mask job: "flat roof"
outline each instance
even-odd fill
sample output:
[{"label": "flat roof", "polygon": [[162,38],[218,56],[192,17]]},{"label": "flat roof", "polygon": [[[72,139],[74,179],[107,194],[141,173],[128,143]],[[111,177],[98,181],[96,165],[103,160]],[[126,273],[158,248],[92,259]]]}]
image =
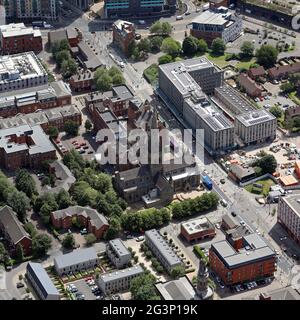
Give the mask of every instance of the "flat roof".
[{"label": "flat roof", "polygon": [[213,25],[226,26],[230,20],[232,16],[232,13],[228,12],[229,13],[222,13],[209,10],[207,10],[198,15],[197,17],[192,20],[192,23],[195,23],[209,25]]},{"label": "flat roof", "polygon": [[300,193],[297,194],[289,195],[281,198],[281,201],[284,201],[297,215],[300,219]]},{"label": "flat roof", "polygon": [[269,258],[275,257],[275,253],[258,234],[250,234],[243,237],[246,245],[241,250],[237,251],[225,240],[217,242],[212,244],[211,248],[224,263],[228,268],[236,268],[240,266]]},{"label": "flat roof", "polygon": [[292,175],[286,175],[288,176],[283,176],[279,178],[281,183],[285,186],[289,186],[298,184],[299,183],[297,179]]},{"label": "flat roof", "polygon": [[108,273],[100,275],[99,280],[105,283],[107,283],[121,279],[125,278],[130,277],[144,273],[144,269],[139,265],[137,265],[132,267],[131,267],[117,271],[115,271]]},{"label": "flat roof", "polygon": [[168,263],[170,266],[177,265],[182,263],[181,259],[178,256],[169,245],[165,239],[162,236],[156,229],[152,229],[145,232],[145,236],[156,248]]},{"label": "flat roof", "polygon": [[191,235],[205,230],[214,229],[214,227],[213,225],[208,218],[204,217],[200,217],[202,218],[195,219],[187,222],[182,223],[181,225],[186,231],[189,235]]},{"label": "flat roof", "polygon": [[236,119],[248,127],[269,121],[276,121],[276,117],[266,110],[264,109],[260,109],[258,110],[257,110],[241,114],[236,117]]},{"label": "flat roof", "polygon": [[27,272],[29,272],[34,280],[36,285],[38,286],[44,297],[45,298],[49,295],[58,295],[59,297],[59,293],[57,289],[54,285],[48,274],[40,263],[36,263],[30,262],[27,265]]},{"label": "flat roof", "polygon": [[12,24],[5,25],[1,25],[0,28],[0,34],[1,32],[3,38],[16,37],[28,35],[33,35],[33,37],[42,37],[41,32],[39,29],[35,29],[32,27],[27,27],[23,24],[25,23],[10,23]]},{"label": "flat roof", "polygon": [[155,286],[164,300],[192,300],[196,295],[195,289],[194,288],[187,278],[185,276],[176,280],[172,280],[168,282],[155,284]]},{"label": "flat roof", "polygon": [[55,265],[60,269],[61,269],[78,264],[97,259],[97,254],[94,248],[92,246],[91,248],[77,249],[71,252],[66,254],[60,255],[54,258]]},{"label": "flat roof", "polygon": [[110,240],[109,243],[110,247],[115,253],[118,257],[120,257],[130,255],[130,253],[129,251],[120,238],[115,238],[117,239]]}]

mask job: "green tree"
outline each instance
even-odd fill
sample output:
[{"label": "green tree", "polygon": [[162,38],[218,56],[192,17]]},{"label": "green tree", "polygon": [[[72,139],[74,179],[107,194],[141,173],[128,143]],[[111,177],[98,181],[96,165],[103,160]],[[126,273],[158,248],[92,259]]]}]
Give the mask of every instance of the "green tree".
[{"label": "green tree", "polygon": [[300,117],[298,116],[296,116],[293,120],[293,126],[296,128],[300,128]]},{"label": "green tree", "polygon": [[97,239],[96,238],[94,234],[90,233],[85,236],[86,244],[89,246],[96,242]]},{"label": "green tree", "polygon": [[65,249],[70,249],[74,248],[75,244],[75,240],[73,234],[68,234],[63,238],[62,245]]},{"label": "green tree", "polygon": [[275,105],[271,107],[269,111],[272,114],[277,118],[280,118],[282,115],[282,110],[279,106],[275,106]]},{"label": "green tree", "polygon": [[196,38],[192,36],[187,36],[183,41],[182,45],[182,49],[184,53],[184,54],[189,55],[193,55],[197,52],[198,48],[198,42],[197,38]]},{"label": "green tree", "polygon": [[93,126],[90,120],[88,118],[85,122],[85,127],[86,131],[90,131],[91,130]]},{"label": "green tree", "polygon": [[19,242],[16,247],[16,257],[17,261],[21,261],[20,262],[24,260],[24,251],[23,247]]},{"label": "green tree", "polygon": [[130,290],[133,299],[136,300],[160,300],[160,298],[157,294],[154,285],[156,281],[156,278],[150,273],[145,273],[135,278],[131,281]]},{"label": "green tree", "polygon": [[55,195],[56,204],[57,202],[59,209],[64,209],[69,207],[70,206],[74,205],[74,204],[69,194],[66,190],[62,189]]},{"label": "green tree", "polygon": [[291,82],[285,82],[287,83],[283,83],[280,87],[281,91],[285,93],[290,93],[294,91],[295,89],[295,85]]},{"label": "green tree", "polygon": [[37,235],[37,231],[34,225],[30,222],[29,222],[25,224],[24,227],[24,228],[29,235],[33,238]]},{"label": "green tree", "polygon": [[18,190],[24,192],[30,199],[35,194],[37,194],[36,184],[33,178],[26,169],[21,169],[17,171],[15,182],[16,187]]},{"label": "green tree", "polygon": [[208,50],[208,46],[205,40],[201,39],[198,39],[197,45],[197,49],[200,54],[203,54],[207,52]]},{"label": "green tree", "polygon": [[69,50],[63,50],[58,52],[57,52],[55,56],[55,59],[59,67],[61,67],[63,62],[66,61],[70,60],[71,58]]},{"label": "green tree", "polygon": [[226,49],[226,46],[222,38],[217,38],[213,40],[211,48],[213,54],[217,56],[220,56],[224,54]]},{"label": "green tree", "polygon": [[140,40],[138,44],[138,47],[139,51],[150,52],[151,46],[150,42],[148,38],[144,38]]},{"label": "green tree", "polygon": [[262,171],[262,174],[267,174],[265,173],[273,174],[276,170],[277,166],[277,162],[275,157],[273,155],[269,155],[269,154],[259,159],[254,165],[260,167]]},{"label": "green tree", "polygon": [[112,78],[106,73],[104,74],[96,80],[96,84],[97,90],[100,90],[102,92],[110,90],[112,86]]},{"label": "green tree", "polygon": [[170,35],[172,31],[172,27],[170,23],[168,22],[162,22],[161,27],[161,33],[165,35]]},{"label": "green tree", "polygon": [[175,57],[180,54],[181,48],[181,44],[177,41],[169,37],[167,38],[165,38],[162,43],[161,50],[167,54],[172,55],[170,56]]},{"label": "green tree", "polygon": [[169,63],[173,61],[173,59],[171,55],[165,54],[167,55],[162,55],[164,56],[159,57],[158,61],[159,65]]},{"label": "green tree", "polygon": [[171,274],[172,278],[177,279],[185,275],[185,270],[183,266],[179,265],[177,267],[176,265],[173,269],[172,267]]},{"label": "green tree", "polygon": [[134,55],[136,48],[137,50],[137,45],[135,40],[132,40],[128,45],[128,56],[131,57]]},{"label": "green tree", "polygon": [[8,195],[7,202],[10,207],[15,211],[20,221],[24,222],[25,221],[26,211],[30,209],[29,202],[29,200],[25,194],[16,190],[14,191]]},{"label": "green tree", "polygon": [[163,37],[159,36],[154,36],[150,38],[150,44],[151,50],[155,52],[158,51],[159,51],[163,41]]},{"label": "green tree", "polygon": [[277,61],[278,55],[278,50],[272,46],[270,45],[263,45],[256,51],[256,55],[257,63],[267,68],[273,67]]},{"label": "green tree", "polygon": [[68,134],[72,136],[76,136],[78,135],[79,125],[75,122],[71,120],[69,120],[65,122],[64,127],[64,131]]},{"label": "green tree", "polygon": [[241,47],[241,56],[245,58],[249,58],[253,57],[255,48],[253,44],[249,41],[245,41],[245,43],[244,41]]},{"label": "green tree", "polygon": [[58,137],[59,133],[59,132],[58,128],[53,126],[49,126],[48,131],[48,135],[52,138],[56,139]]},{"label": "green tree", "polygon": [[43,257],[47,254],[48,250],[50,250],[52,246],[51,240],[49,236],[45,234],[40,234],[33,238],[32,243],[32,249],[33,255],[35,258],[39,258]]},{"label": "green tree", "polygon": [[120,221],[118,217],[111,217],[109,223],[109,227],[105,233],[104,237],[106,241],[107,240],[115,239],[121,230],[121,225]]},{"label": "green tree", "polygon": [[7,250],[6,250],[4,245],[1,241],[0,244],[0,263],[4,263],[7,259],[8,255]]},{"label": "green tree", "polygon": [[162,27],[162,25],[160,21],[157,21],[155,22],[151,25],[149,30],[151,34],[152,33],[161,33]]},{"label": "green tree", "polygon": [[72,57],[71,59],[65,60],[62,62],[61,69],[62,73],[65,78],[71,77],[73,75],[77,73],[78,69],[76,62]]},{"label": "green tree", "polygon": [[112,84],[115,85],[120,85],[125,84],[125,80],[122,74],[115,74],[112,78]]}]

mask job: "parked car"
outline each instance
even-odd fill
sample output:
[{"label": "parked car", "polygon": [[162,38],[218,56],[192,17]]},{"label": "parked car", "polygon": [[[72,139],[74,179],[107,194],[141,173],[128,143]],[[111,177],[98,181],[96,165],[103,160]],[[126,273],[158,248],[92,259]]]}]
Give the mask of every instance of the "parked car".
[{"label": "parked car", "polygon": [[144,236],[140,236],[136,238],[136,241],[139,242],[144,241]]},{"label": "parked car", "polygon": [[25,286],[24,285],[22,282],[18,282],[16,286],[17,288],[21,288]]},{"label": "parked car", "polygon": [[226,200],[222,199],[220,202],[222,206],[227,207],[228,204]]},{"label": "parked car", "polygon": [[85,228],[80,231],[81,235],[87,234],[88,232],[86,228]]},{"label": "parked car", "polygon": [[232,211],[231,214],[234,218],[235,217],[237,216],[235,212]]}]

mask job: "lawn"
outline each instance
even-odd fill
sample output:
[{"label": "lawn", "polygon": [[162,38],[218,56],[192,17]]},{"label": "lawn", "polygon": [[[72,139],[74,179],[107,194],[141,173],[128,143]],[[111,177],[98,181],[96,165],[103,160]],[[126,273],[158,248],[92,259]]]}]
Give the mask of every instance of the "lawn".
[{"label": "lawn", "polygon": [[297,97],[297,92],[295,91],[289,94],[289,98],[297,105],[300,105],[300,100],[298,96]]},{"label": "lawn", "polygon": [[144,76],[149,83],[153,85],[154,84],[157,82],[158,78],[158,66],[157,64],[153,64],[146,68],[143,73],[144,75]]},{"label": "lawn", "polygon": [[230,63],[224,59],[226,58],[226,53],[225,55],[217,56],[214,55],[210,53],[207,53],[205,54],[208,59],[215,64],[222,68],[223,67],[227,66]]},{"label": "lawn", "polygon": [[256,62],[256,60],[257,59],[253,58],[249,60],[244,60],[243,62],[243,60],[237,63],[236,68],[240,70],[241,69],[247,69],[247,71],[250,67],[250,66]]},{"label": "lawn", "polygon": [[261,189],[260,189],[256,187],[252,184],[246,186],[245,188],[248,192],[253,193],[260,195],[262,195],[267,196],[269,192],[271,186],[275,185],[274,181],[270,179],[263,179],[265,180],[260,180],[254,183],[256,184],[260,184],[264,187]]}]

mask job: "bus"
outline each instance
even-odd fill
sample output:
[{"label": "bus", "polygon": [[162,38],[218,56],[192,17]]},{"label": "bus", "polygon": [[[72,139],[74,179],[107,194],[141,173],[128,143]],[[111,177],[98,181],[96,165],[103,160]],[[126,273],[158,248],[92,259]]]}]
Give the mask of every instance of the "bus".
[{"label": "bus", "polygon": [[209,190],[212,190],[213,186],[212,180],[208,177],[210,176],[204,175],[206,176],[202,176],[202,182],[205,187]]}]

